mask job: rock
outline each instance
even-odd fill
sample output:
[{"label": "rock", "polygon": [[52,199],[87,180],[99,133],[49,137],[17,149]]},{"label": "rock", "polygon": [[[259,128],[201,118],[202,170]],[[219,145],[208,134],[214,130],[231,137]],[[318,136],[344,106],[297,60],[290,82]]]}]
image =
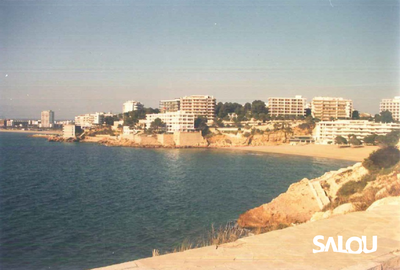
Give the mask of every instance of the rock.
[{"label": "rock", "polygon": [[238,220],[239,227],[264,227],[273,226],[281,224],[301,223],[309,220],[315,212],[320,210],[317,202],[309,186],[309,179],[304,179],[299,182],[293,184],[288,188],[287,192],[281,194],[269,203],[250,210],[241,215]]},{"label": "rock", "polygon": [[314,213],[310,220],[311,222],[323,219],[325,218],[323,217],[325,213],[326,212],[318,212]]},{"label": "rock", "polygon": [[387,197],[376,201],[372,204],[369,207],[366,211],[371,211],[379,207],[379,206],[386,205],[400,205],[400,196],[396,196],[398,197]]},{"label": "rock", "polygon": [[332,212],[332,216],[334,215],[338,215],[347,213],[356,211],[356,210],[355,206],[351,203],[345,203],[335,208]]}]

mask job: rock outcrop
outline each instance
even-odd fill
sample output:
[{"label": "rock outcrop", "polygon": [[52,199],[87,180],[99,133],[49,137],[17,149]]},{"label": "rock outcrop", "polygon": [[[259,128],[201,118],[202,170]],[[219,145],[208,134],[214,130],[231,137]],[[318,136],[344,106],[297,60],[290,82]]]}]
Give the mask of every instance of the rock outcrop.
[{"label": "rock outcrop", "polygon": [[[335,171],[327,172],[323,176],[311,180],[305,179],[291,185],[286,192],[281,194],[270,202],[250,210],[239,216],[238,222],[239,226],[250,228],[258,227],[265,228],[273,228],[281,224],[289,225],[293,223],[300,223],[308,221],[314,221],[328,218],[333,216],[366,209],[372,203],[380,198],[400,195],[400,180],[399,169],[400,165],[393,169],[394,171],[386,175],[370,175],[367,169],[364,168],[361,163],[356,163],[355,165]],[[358,182],[363,180],[366,186],[360,191],[346,197],[339,197],[338,190],[344,185],[351,181]],[[373,177],[373,181],[366,182],[365,177]]]}]

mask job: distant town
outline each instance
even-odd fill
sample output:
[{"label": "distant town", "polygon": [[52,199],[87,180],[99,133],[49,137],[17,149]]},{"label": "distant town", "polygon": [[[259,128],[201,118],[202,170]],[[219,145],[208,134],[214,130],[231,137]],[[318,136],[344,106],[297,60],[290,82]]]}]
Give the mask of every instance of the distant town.
[{"label": "distant town", "polygon": [[[98,135],[108,135],[114,138],[134,141],[138,142],[138,136],[150,136],[164,134],[187,134],[194,137],[190,140],[193,145],[200,145],[206,136],[222,134],[234,134],[246,138],[257,133],[263,134],[281,130],[284,135],[283,142],[298,143],[339,144],[348,144],[351,139],[355,145],[365,143],[365,137],[385,135],[395,130],[400,130],[400,96],[389,99],[382,99],[380,103],[380,114],[373,115],[366,113],[362,113],[354,109],[352,100],[339,97],[314,97],[310,103],[303,97],[299,95],[294,97],[270,97],[267,102],[256,100],[251,103],[241,104],[229,102],[217,102],[213,96],[205,95],[192,95],[158,102],[160,108],[147,108],[140,101],[130,100],[122,104],[122,113],[118,114],[99,112],[91,113],[75,116],[75,120],[55,121],[55,111],[47,110],[41,112],[41,119],[35,120],[0,119],[0,129],[34,131],[63,130],[62,138],[66,139],[70,138],[75,139],[83,138],[82,134],[93,136]],[[167,137],[163,137],[157,141],[164,143]],[[294,132],[295,128],[304,132]]]}]

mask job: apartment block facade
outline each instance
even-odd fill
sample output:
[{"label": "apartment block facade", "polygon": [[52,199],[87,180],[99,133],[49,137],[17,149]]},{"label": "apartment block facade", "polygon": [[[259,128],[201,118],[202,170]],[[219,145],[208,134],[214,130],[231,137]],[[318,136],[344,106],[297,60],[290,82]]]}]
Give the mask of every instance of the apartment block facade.
[{"label": "apartment block facade", "polygon": [[54,126],[54,111],[51,110],[41,111],[41,127],[45,128],[49,128]]},{"label": "apartment block facade", "polygon": [[127,102],[123,103],[122,113],[127,113],[131,111],[136,111],[144,108],[144,105],[137,101],[131,100],[129,101],[125,101]]},{"label": "apartment block facade", "polygon": [[180,110],[185,112],[194,114],[196,117],[199,116],[204,116],[208,118],[208,120],[214,119],[215,115],[216,100],[213,96],[203,95],[193,95],[191,96],[187,96],[180,98]]},{"label": "apartment block facade", "polygon": [[400,130],[400,124],[396,123],[376,123],[372,121],[364,120],[339,120],[335,121],[322,121],[317,123],[314,132],[314,138],[316,143],[323,144],[328,144],[333,143],[337,136],[341,136],[347,138],[351,135],[355,135],[358,139],[362,139],[366,136],[374,134],[381,135],[385,135],[390,132],[394,130]]},{"label": "apartment block facade", "polygon": [[94,125],[101,125],[105,122],[104,121],[105,114],[101,112],[97,112],[92,114],[87,114],[76,116],[75,117],[75,125],[84,128],[88,128],[93,126]]},{"label": "apartment block facade", "polygon": [[180,100],[178,97],[177,99],[167,100],[161,100],[159,104],[159,109],[161,113],[172,112],[176,112],[180,110]]},{"label": "apartment block facade", "polygon": [[268,110],[270,115],[273,116],[288,115],[301,116],[305,116],[306,103],[306,99],[299,95],[298,95],[293,98],[277,97],[270,97],[268,100]]},{"label": "apartment block facade", "polygon": [[312,116],[319,119],[323,121],[334,119],[343,119],[352,117],[353,108],[353,104],[352,100],[339,97],[314,97],[311,103]]},{"label": "apartment block facade", "polygon": [[392,114],[393,119],[397,121],[400,121],[400,96],[397,96],[393,98],[395,99],[382,99],[382,100],[380,104],[380,112],[387,111],[391,112]]},{"label": "apartment block facade", "polygon": [[151,126],[151,123],[158,118],[166,124],[166,131],[170,133],[179,131],[183,132],[194,131],[194,126],[195,116],[193,113],[189,113],[184,111],[179,111],[175,112],[170,112],[155,114],[146,114],[146,127],[148,130]]}]

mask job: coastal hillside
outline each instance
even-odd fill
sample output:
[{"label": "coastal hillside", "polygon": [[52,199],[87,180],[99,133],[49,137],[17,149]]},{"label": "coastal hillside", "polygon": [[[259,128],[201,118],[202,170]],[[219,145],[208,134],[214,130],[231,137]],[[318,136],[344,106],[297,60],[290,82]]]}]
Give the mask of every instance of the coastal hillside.
[{"label": "coastal hillside", "polygon": [[291,185],[286,192],[281,194],[270,202],[255,208],[251,209],[239,216],[238,222],[239,226],[247,228],[262,228],[268,231],[277,228],[286,227],[295,224],[327,218],[331,216],[351,212],[365,210],[375,201],[385,197],[396,196],[400,196],[400,153],[397,147],[387,145],[374,152],[362,163],[356,163],[355,165],[335,171],[327,172],[321,177],[309,180],[305,178],[298,182]]}]

